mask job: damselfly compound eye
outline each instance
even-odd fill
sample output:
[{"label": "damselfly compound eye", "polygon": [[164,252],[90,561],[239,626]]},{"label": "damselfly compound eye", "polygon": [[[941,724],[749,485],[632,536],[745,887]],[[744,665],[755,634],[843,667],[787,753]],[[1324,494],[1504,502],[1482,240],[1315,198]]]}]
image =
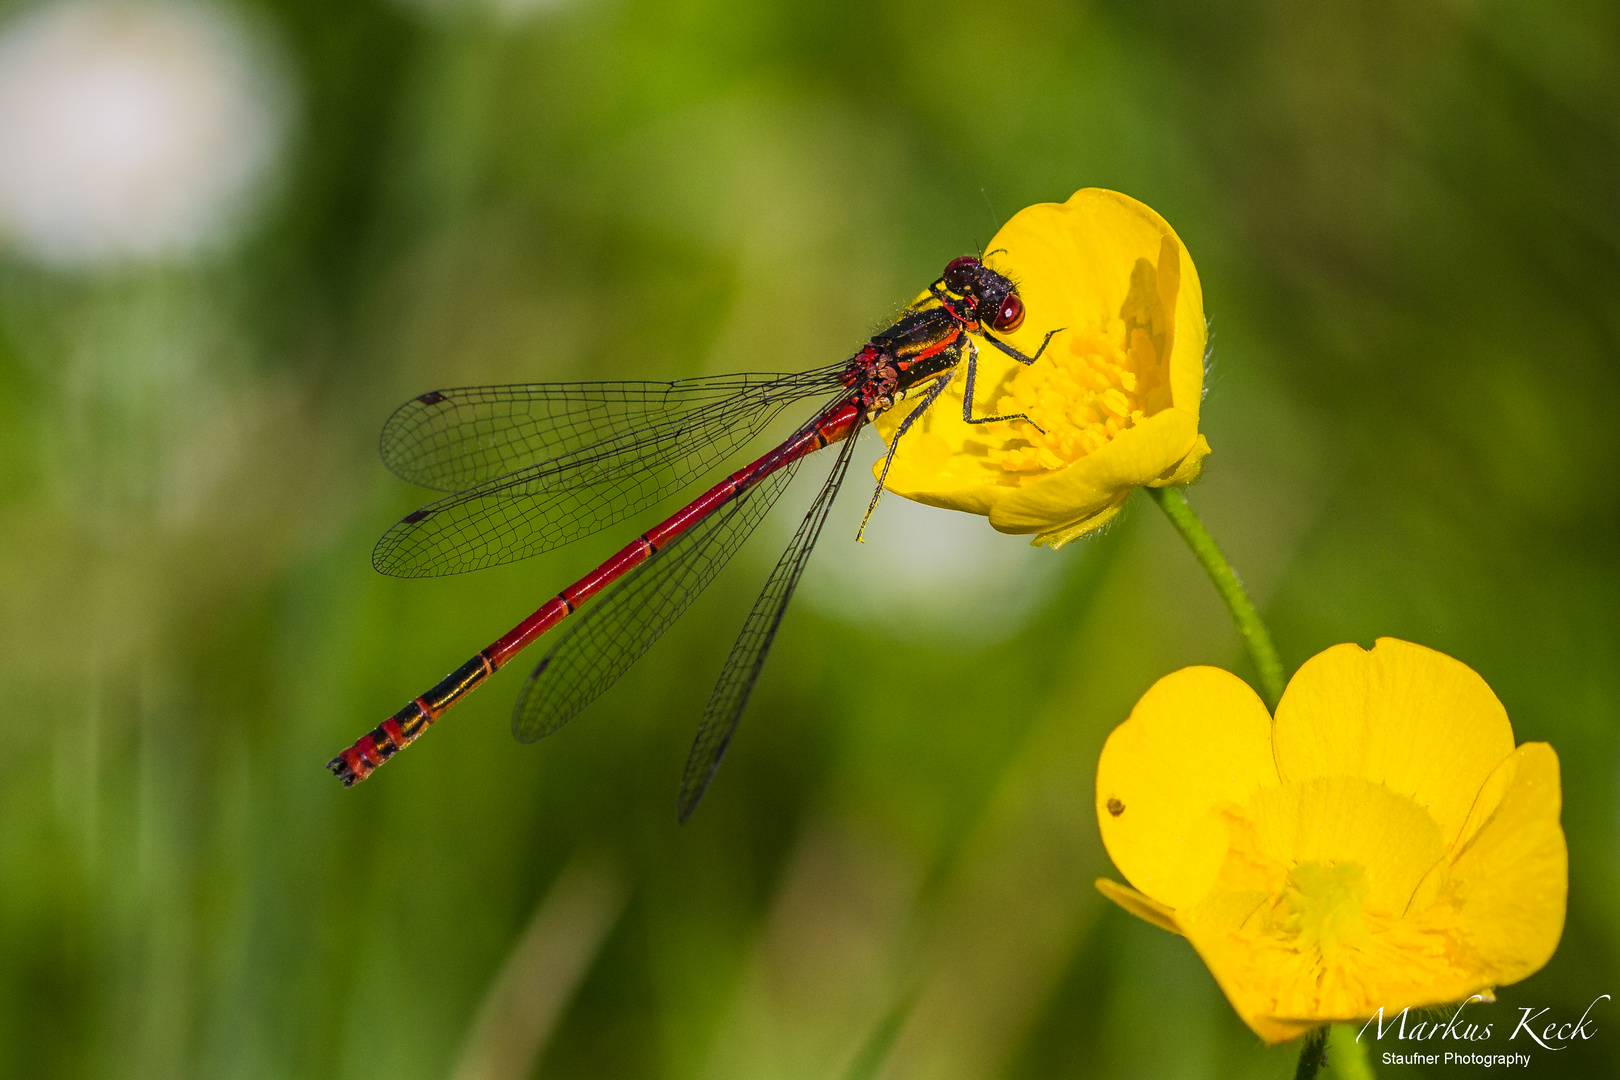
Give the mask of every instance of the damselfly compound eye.
[{"label": "damselfly compound eye", "polygon": [[1023,321],[1025,313],[1024,307],[1019,297],[1015,294],[1009,294],[1002,303],[991,324],[994,329],[1001,332],[1010,332],[1017,329]]},{"label": "damselfly compound eye", "polygon": [[964,294],[975,285],[980,264],[978,258],[971,256],[964,256],[952,260],[944,270],[943,278],[948,289],[959,294]]}]

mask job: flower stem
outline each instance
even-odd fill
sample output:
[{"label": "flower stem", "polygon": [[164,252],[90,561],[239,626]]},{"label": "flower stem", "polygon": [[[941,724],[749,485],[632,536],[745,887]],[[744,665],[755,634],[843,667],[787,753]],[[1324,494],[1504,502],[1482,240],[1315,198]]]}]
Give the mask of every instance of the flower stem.
[{"label": "flower stem", "polygon": [[1226,606],[1256,666],[1261,692],[1268,706],[1274,709],[1284,689],[1284,670],[1268,631],[1233,569],[1179,489],[1169,486],[1145,489],[1161,508],[1187,544],[1208,575]]},{"label": "flower stem", "polygon": [[1336,1023],[1330,1027],[1328,1038],[1328,1050],[1334,1061],[1334,1074],[1342,1080],[1373,1080],[1374,1073],[1368,1058],[1367,1046],[1357,1040],[1357,1029],[1354,1024]]},{"label": "flower stem", "polygon": [[1329,1028],[1326,1024],[1314,1029],[1306,1036],[1297,1067],[1294,1080],[1313,1080],[1326,1062],[1326,1042]]}]

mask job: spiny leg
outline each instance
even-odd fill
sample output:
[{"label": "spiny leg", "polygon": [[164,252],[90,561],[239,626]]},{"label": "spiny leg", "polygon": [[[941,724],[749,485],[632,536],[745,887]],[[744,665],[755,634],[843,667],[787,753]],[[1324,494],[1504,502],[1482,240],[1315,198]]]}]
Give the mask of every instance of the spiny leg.
[{"label": "spiny leg", "polygon": [[[977,351],[971,340],[967,340],[967,348],[969,353],[966,370],[966,381],[963,406],[963,419],[966,423],[976,425],[1000,421],[1023,420],[1045,435],[1044,430],[1037,425],[1024,413],[1004,414],[977,418],[972,415],[975,382],[977,371]],[[1031,357],[1028,362],[1033,364],[1035,357]]]},{"label": "spiny leg", "polygon": [[890,445],[879,480],[857,534],[856,541],[864,543],[864,529],[879,502],[885,482],[901,438],[915,421],[926,412],[943,391],[950,380],[950,374],[947,370],[926,394],[918,406],[901,423],[890,441]]},{"label": "spiny leg", "polygon": [[1033,355],[1025,355],[1015,348],[985,333],[986,340],[1010,357],[1027,366],[1032,364],[1042,355],[1050,340],[1056,333],[1061,332],[1067,328],[1056,328],[1046,334],[1041,345]]}]

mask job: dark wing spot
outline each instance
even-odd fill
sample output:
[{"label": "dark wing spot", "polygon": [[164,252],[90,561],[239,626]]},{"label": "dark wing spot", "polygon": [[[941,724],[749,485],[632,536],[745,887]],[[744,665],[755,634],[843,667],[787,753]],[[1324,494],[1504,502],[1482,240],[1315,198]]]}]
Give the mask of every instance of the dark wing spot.
[{"label": "dark wing spot", "polygon": [[403,519],[404,523],[411,524],[416,524],[430,516],[431,511],[424,508],[412,512]]},{"label": "dark wing spot", "polygon": [[416,400],[425,405],[435,405],[445,400],[445,395],[438,391],[432,391],[421,395]]},{"label": "dark wing spot", "polygon": [[1111,798],[1107,800],[1106,806],[1109,812],[1113,816],[1118,817],[1124,812],[1125,808],[1124,804],[1117,798]]}]

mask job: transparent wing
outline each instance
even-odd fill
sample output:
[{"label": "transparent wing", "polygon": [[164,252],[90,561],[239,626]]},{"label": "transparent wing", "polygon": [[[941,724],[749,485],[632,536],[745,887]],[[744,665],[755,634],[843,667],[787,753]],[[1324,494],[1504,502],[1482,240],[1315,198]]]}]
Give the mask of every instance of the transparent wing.
[{"label": "transparent wing", "polygon": [[485,482],[422,507],[386,530],[373,551],[373,565],[380,573],[399,577],[443,576],[515,561],[561,546],[624,519],[690,483],[766,428],[788,405],[839,386],[836,376],[808,372],[776,383],[753,386],[710,405],[700,407]]},{"label": "transparent wing", "polygon": [[520,742],[532,742],[559,729],[615,682],[678,619],[740,547],[785,490],[802,458],[764,479],[657,552],[575,620],[530,675],[514,707],[513,733]]},{"label": "transparent wing", "polygon": [[726,662],[707,705],[684,771],[678,802],[678,819],[684,823],[696,808],[721,763],[787,608],[850,464],[858,431],[851,431],[828,478],[760,594]]},{"label": "transparent wing", "polygon": [[386,467],[402,478],[422,486],[448,492],[463,491],[527,467],[625,436],[669,419],[740,395],[755,394],[780,386],[786,392],[816,393],[826,374],[836,375],[842,367],[797,374],[740,374],[662,382],[569,382],[453,388],[427,392],[400,406],[384,424],[378,447]]}]

